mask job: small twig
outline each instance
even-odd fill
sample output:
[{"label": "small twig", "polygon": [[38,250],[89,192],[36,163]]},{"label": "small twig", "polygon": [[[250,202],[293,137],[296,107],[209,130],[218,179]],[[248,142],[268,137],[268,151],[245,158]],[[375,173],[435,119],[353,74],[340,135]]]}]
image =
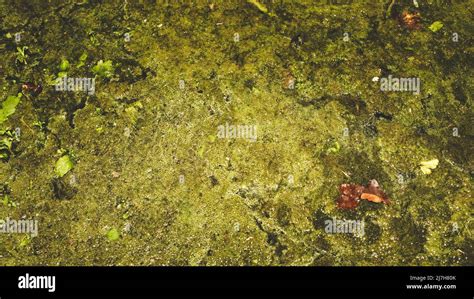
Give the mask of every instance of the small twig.
[{"label": "small twig", "polygon": [[256,7],[262,12],[272,17],[276,16],[276,15],[268,11],[267,7],[258,1],[256,0],[247,0],[248,3],[252,4]]},{"label": "small twig", "polygon": [[390,17],[392,13],[393,7],[396,2],[396,0],[392,0],[388,7],[386,11],[386,18]]},{"label": "small twig", "polygon": [[23,117],[21,117],[20,120],[34,135],[35,131],[23,120]]}]

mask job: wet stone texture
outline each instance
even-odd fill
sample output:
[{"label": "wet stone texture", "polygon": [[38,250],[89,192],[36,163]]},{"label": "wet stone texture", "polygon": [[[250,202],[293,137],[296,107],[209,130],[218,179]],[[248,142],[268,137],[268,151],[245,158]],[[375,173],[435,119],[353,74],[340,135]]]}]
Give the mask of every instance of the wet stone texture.
[{"label": "wet stone texture", "polygon": [[[474,174],[472,1],[418,1],[418,8],[410,1],[353,1],[349,4],[328,4],[324,1],[261,1],[262,7],[243,1],[0,1],[0,99],[3,104],[0,114],[0,219],[37,219],[38,234],[0,232],[0,265],[469,265],[473,264],[472,186]],[[341,184],[365,185],[375,179],[390,200],[390,205],[362,200],[355,209],[340,209],[336,202]],[[382,90],[381,83],[389,77],[420,79],[420,92]],[[327,223],[335,219],[363,221],[365,234],[328,232]],[[67,91],[56,90],[57,77],[94,79],[94,88],[84,80]],[[20,91],[19,104],[11,105]]]}]

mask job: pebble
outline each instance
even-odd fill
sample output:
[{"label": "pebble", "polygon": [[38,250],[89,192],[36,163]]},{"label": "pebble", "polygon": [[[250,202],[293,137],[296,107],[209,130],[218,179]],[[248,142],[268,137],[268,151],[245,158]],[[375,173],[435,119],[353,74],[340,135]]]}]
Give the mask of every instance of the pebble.
[{"label": "pebble", "polygon": [[130,222],[126,222],[124,226],[123,231],[126,233],[130,232],[131,228],[131,224]]},{"label": "pebble", "polygon": [[73,173],[70,177],[69,184],[73,186],[77,184],[77,180],[75,175]]},{"label": "pebble", "polygon": [[240,230],[240,224],[239,223],[235,223],[233,229],[234,227],[234,231],[239,232]]},{"label": "pebble", "polygon": [[130,128],[126,127],[124,130],[124,136],[128,138],[131,136],[131,132]]}]

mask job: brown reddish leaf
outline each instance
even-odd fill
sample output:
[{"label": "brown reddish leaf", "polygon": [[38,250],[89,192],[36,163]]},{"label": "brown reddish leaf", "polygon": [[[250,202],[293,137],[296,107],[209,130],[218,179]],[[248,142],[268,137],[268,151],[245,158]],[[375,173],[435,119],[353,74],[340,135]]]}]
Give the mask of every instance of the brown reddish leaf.
[{"label": "brown reddish leaf", "polygon": [[353,209],[357,207],[359,203],[360,199],[360,195],[361,195],[364,189],[364,187],[360,185],[352,184],[344,184],[340,185],[339,190],[341,194],[339,198],[337,200],[337,204],[339,208],[346,209]]},{"label": "brown reddish leaf", "polygon": [[339,188],[340,194],[336,202],[338,207],[344,209],[353,209],[357,207],[362,199],[377,203],[383,203],[387,204],[390,202],[385,193],[381,190],[379,185],[376,180],[371,180],[366,187],[356,184],[341,184]]}]

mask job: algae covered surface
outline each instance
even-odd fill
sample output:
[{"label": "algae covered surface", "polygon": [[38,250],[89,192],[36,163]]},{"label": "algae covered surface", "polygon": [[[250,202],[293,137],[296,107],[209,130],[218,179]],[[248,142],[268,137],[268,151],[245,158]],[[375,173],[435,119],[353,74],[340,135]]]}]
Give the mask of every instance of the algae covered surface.
[{"label": "algae covered surface", "polygon": [[[473,1],[210,1],[1,1],[0,6],[0,103],[0,219],[4,220],[0,237],[0,265],[474,265],[472,184],[474,178],[473,39]],[[390,199],[390,204],[363,201],[354,209],[339,209],[336,203],[341,183],[365,184],[374,178]],[[364,225],[363,235],[328,230],[328,221],[355,220]],[[388,77],[417,79],[420,84],[418,92],[383,88]],[[13,220],[31,220],[37,222],[37,234],[8,230],[5,225]],[[83,78],[72,85],[58,83],[69,78]]]}]

